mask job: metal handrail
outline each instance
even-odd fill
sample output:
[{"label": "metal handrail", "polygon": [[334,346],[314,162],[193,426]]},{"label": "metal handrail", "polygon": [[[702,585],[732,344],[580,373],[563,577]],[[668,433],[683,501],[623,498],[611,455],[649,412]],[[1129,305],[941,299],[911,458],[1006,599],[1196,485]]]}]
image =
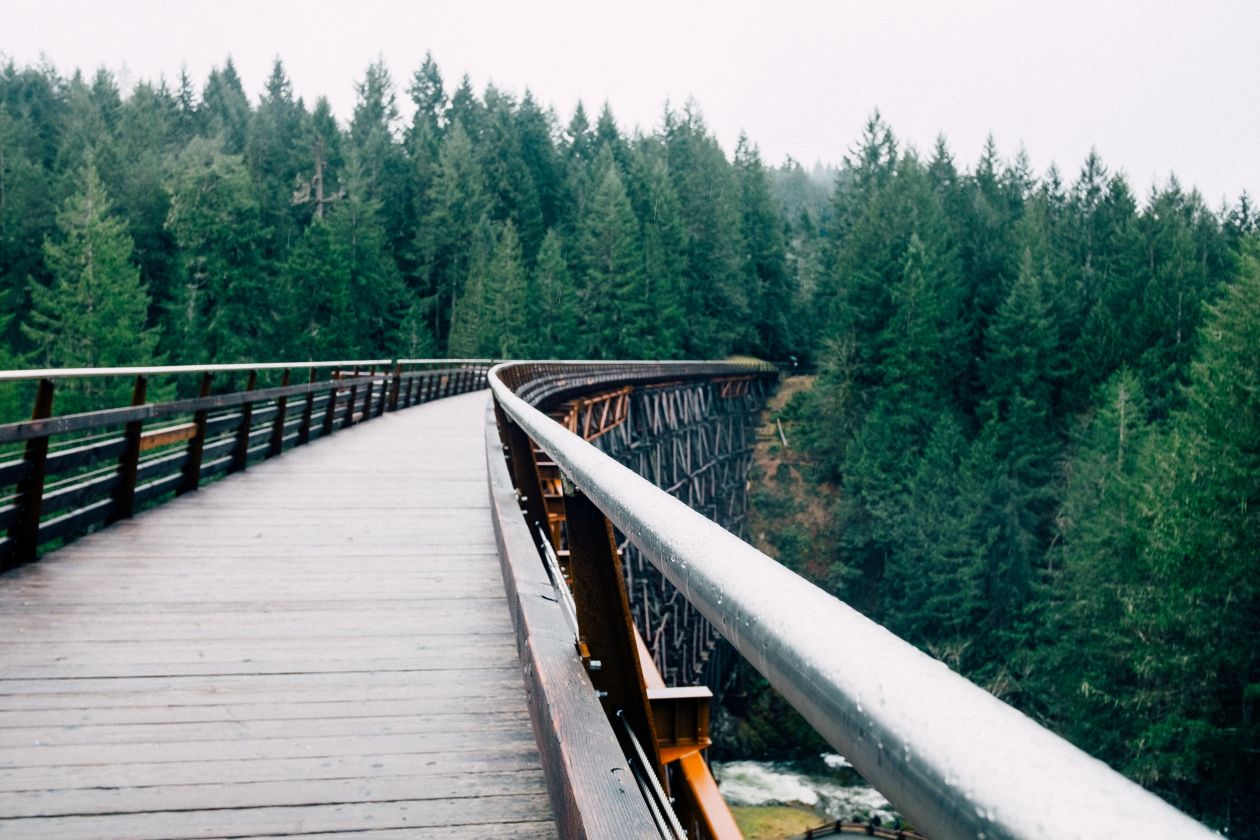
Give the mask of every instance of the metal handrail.
[{"label": "metal handrail", "polygon": [[[1175,808],[1041,726],[619,464],[520,398],[507,383],[522,386],[531,365],[507,363],[492,367],[488,381],[499,407],[672,583],[832,746],[919,828],[934,839],[1016,838],[1020,840],[1122,836],[1194,838],[1217,836]],[[550,365],[543,375],[561,376],[561,365]]]},{"label": "metal handrail", "polygon": [[36,379],[51,379],[101,377],[198,373],[235,372],[294,369],[319,369],[373,366],[385,366],[395,364],[492,364],[492,359],[355,359],[354,360],[224,364],[204,365],[176,365],[121,367],[35,369],[0,371],[0,381],[20,381]]}]

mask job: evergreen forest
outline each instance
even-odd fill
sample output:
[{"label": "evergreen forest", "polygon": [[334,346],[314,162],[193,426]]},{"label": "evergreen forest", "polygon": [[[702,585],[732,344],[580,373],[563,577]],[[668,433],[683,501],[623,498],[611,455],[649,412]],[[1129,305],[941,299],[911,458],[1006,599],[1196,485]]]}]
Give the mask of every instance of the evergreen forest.
[{"label": "evergreen forest", "polygon": [[[0,368],[444,356],[575,358],[794,358],[817,375],[781,412],[799,454],[793,469],[804,494],[755,493],[768,527],[762,541],[782,561],[1162,796],[1235,837],[1260,837],[1260,242],[1257,215],[1245,194],[1234,206],[1212,207],[1173,179],[1141,192],[1092,153],[1074,174],[1034,173],[1022,153],[1006,158],[990,142],[973,162],[959,163],[943,139],[926,153],[904,145],[875,113],[835,170],[767,165],[747,138],[728,157],[693,104],[665,108],[651,133],[619,126],[608,104],[595,115],[579,104],[566,120],[529,94],[448,82],[430,56],[407,79],[395,81],[381,61],[366,67],[349,121],[296,97],[280,61],[253,103],[230,60],[203,81],[143,82],[125,93],[109,71],[65,77],[49,66],[0,66]],[[766,753],[802,748],[772,697],[753,698],[764,736],[746,742]],[[806,533],[802,495],[817,515]],[[2,406],[9,420],[28,407]]]}]

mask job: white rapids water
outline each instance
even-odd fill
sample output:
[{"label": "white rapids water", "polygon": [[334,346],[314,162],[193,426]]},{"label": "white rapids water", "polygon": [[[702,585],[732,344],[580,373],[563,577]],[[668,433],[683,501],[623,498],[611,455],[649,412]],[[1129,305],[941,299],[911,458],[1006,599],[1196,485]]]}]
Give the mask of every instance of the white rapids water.
[{"label": "white rapids water", "polygon": [[[729,804],[739,806],[755,806],[800,804],[815,809],[833,821],[841,819],[863,821],[875,816],[890,822],[897,814],[888,801],[876,791],[862,783],[844,784],[834,778],[800,772],[788,764],[747,761],[734,761],[713,765],[721,794]],[[835,754],[823,754],[821,758],[830,770],[839,770],[852,767],[843,757]]]}]

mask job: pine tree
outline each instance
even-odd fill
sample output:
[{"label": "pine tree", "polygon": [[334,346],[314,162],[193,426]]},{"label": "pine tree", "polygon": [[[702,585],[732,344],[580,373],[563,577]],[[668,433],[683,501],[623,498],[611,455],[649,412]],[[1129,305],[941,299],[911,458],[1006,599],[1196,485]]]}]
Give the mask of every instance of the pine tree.
[{"label": "pine tree", "polygon": [[1251,826],[1260,815],[1260,782],[1254,772],[1254,756],[1260,749],[1260,654],[1255,643],[1260,627],[1260,504],[1260,386],[1255,349],[1260,346],[1260,243],[1252,243],[1238,278],[1209,310],[1189,379],[1185,407],[1173,420],[1171,438],[1154,453],[1154,478],[1145,487],[1139,503],[1150,524],[1142,554],[1146,601],[1126,618],[1138,640],[1131,663],[1138,689],[1127,703],[1142,723],[1131,735],[1126,772],[1182,802],[1192,802],[1225,827]]},{"label": "pine tree", "polygon": [[1054,584],[1045,642],[1034,651],[1036,662],[1030,684],[1038,707],[1062,734],[1107,761],[1118,764],[1125,762],[1125,742],[1130,712],[1122,698],[1132,691],[1133,636],[1122,629],[1137,592],[1148,584],[1139,559],[1147,523],[1139,510],[1139,492],[1144,481],[1155,431],[1147,421],[1148,411],[1139,379],[1130,371],[1121,369],[1099,391],[1097,407],[1075,433],[1062,504],[1055,518],[1055,541],[1049,559]]},{"label": "pine tree", "polygon": [[[53,281],[49,287],[36,283],[32,285],[32,311],[22,329],[35,348],[28,361],[42,367],[99,367],[152,364],[158,337],[157,330],[146,328],[149,300],[138,269],[132,261],[132,242],[121,222],[111,214],[111,206],[97,172],[90,161],[80,172],[78,192],[65,202],[57,217],[59,237],[44,244],[45,259]],[[125,397],[126,383],[88,381],[63,404],[63,411],[105,407],[97,403],[103,398]]]},{"label": "pine tree", "polygon": [[643,206],[639,213],[642,228],[645,281],[647,285],[646,296],[654,316],[645,328],[650,339],[644,353],[645,358],[679,358],[683,355],[688,324],[684,304],[684,289],[687,254],[686,236],[677,195],[672,185],[666,162],[659,154],[650,155],[640,148],[635,157],[636,166],[647,171],[643,173]]},{"label": "pine tree", "polygon": [[356,84],[357,100],[350,124],[349,145],[356,153],[363,170],[365,192],[364,199],[379,204],[381,221],[385,228],[391,254],[402,252],[413,236],[416,222],[412,215],[414,201],[411,193],[410,166],[402,146],[395,139],[399,115],[393,81],[383,61],[379,59],[368,66],[363,81]]},{"label": "pine tree", "polygon": [[479,158],[490,203],[491,218],[500,222],[511,220],[520,237],[526,258],[532,261],[545,231],[544,220],[537,187],[530,170],[525,164],[516,118],[516,107],[512,97],[489,85],[485,94],[484,129],[478,145]]},{"label": "pine tree", "polygon": [[217,137],[225,154],[239,155],[244,152],[251,110],[233,61],[229,56],[222,70],[213,67],[203,91],[201,106],[197,108],[198,121],[212,138]]},{"label": "pine tree", "polygon": [[370,198],[369,180],[356,156],[351,158],[345,173],[346,197],[332,208],[327,217],[333,256],[346,273],[347,304],[336,324],[348,351],[356,356],[379,357],[389,355],[400,323],[407,310],[408,296],[388,246],[387,235],[379,202]]},{"label": "pine tree", "polygon": [[502,226],[498,235],[495,251],[486,275],[487,287],[487,303],[486,348],[495,359],[534,358],[538,339],[535,332],[536,318],[530,315],[535,297],[523,264],[522,243],[511,220]]},{"label": "pine tree", "polygon": [[[27,310],[30,286],[27,278],[47,279],[40,246],[55,229],[55,205],[51,188],[52,179],[39,157],[39,124],[28,117],[20,118],[12,113],[7,104],[0,102],[0,311],[14,313]],[[11,319],[5,326],[2,344],[18,349],[25,338],[18,330],[17,319]],[[11,64],[5,74],[14,72]],[[7,88],[14,81],[5,79]]]},{"label": "pine tree", "polygon": [[477,357],[490,355],[491,340],[488,336],[492,315],[490,309],[489,275],[497,245],[495,226],[484,214],[475,228],[468,251],[468,273],[454,302],[447,351],[451,357]]},{"label": "pine tree", "polygon": [[781,218],[772,205],[768,181],[758,151],[742,134],[736,149],[734,164],[740,187],[741,237],[745,250],[744,270],[747,276],[745,283],[751,292],[750,303],[756,335],[756,347],[763,356],[773,359],[785,359],[794,345],[789,318],[794,302],[796,290],[786,266],[786,256]]},{"label": "pine tree", "polygon": [[287,256],[282,277],[282,286],[290,303],[285,312],[283,334],[286,355],[299,360],[306,359],[317,360],[355,356],[341,328],[352,306],[348,267],[343,264],[344,253],[335,247],[327,220],[315,218],[306,228]]},{"label": "pine tree", "polygon": [[250,121],[246,138],[244,157],[255,184],[255,192],[259,200],[261,221],[267,233],[267,259],[282,261],[298,235],[303,217],[308,218],[312,207],[299,205],[301,213],[295,213],[292,199],[293,187],[305,170],[308,157],[303,139],[309,131],[304,103],[293,98],[292,87],[281,62],[277,59],[274,63],[258,108]]},{"label": "pine tree", "polygon": [[673,184],[678,196],[688,249],[684,289],[685,306],[692,319],[684,353],[695,358],[721,357],[736,349],[747,349],[751,344],[750,314],[751,294],[738,258],[744,247],[740,237],[739,192],[735,176],[715,138],[711,136],[698,110],[690,102],[681,114],[667,115],[663,139]]},{"label": "pine tree", "polygon": [[533,285],[535,292],[537,321],[531,326],[540,338],[536,349],[538,357],[564,359],[579,357],[581,348],[581,338],[578,331],[578,304],[577,291],[565,260],[563,242],[555,229],[549,230],[540,248],[534,271]]},{"label": "pine tree", "polygon": [[644,284],[642,248],[637,223],[620,175],[609,150],[604,148],[596,164],[599,181],[582,221],[578,243],[581,269],[580,293],[584,340],[583,353],[588,358],[642,358],[647,348],[642,337],[651,317],[649,303],[643,297]]},{"label": "pine tree", "polygon": [[433,332],[440,344],[446,341],[452,327],[454,302],[462,295],[464,281],[469,277],[469,248],[480,221],[488,212],[483,177],[470,140],[461,122],[456,121],[450,128],[443,143],[432,193],[430,211],[419,227],[416,243],[424,275],[427,279],[426,294],[432,298]]},{"label": "pine tree", "polygon": [[167,351],[179,363],[246,361],[269,357],[277,343],[275,313],[285,310],[275,281],[261,272],[262,245],[258,206],[241,156],[225,154],[216,140],[196,139],[180,154],[170,186],[170,210],[166,225],[177,247],[178,294],[168,318]]}]

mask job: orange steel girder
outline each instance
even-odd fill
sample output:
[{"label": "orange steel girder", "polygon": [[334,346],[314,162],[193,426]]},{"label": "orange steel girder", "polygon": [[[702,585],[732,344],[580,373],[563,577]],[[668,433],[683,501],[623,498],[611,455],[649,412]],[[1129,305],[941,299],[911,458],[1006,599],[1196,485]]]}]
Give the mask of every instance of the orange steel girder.
[{"label": "orange steel girder", "polygon": [[[618,683],[623,693],[637,682],[643,694],[640,702],[629,702],[628,696],[619,699],[634,708],[635,727],[651,729],[650,743],[644,745],[675,802],[675,809],[690,837],[712,840],[743,840],[741,833],[701,752],[712,744],[708,734],[711,691],[705,686],[667,687],[630,613],[621,581],[619,603],[603,604],[596,611],[577,594],[580,627],[585,619],[599,623],[603,628],[589,627],[603,642],[589,646],[586,630],[578,643],[578,654],[590,669],[593,657],[606,658],[610,654],[608,638],[631,632],[634,646],[626,662],[598,662],[591,678],[603,691],[616,694]],[[549,536],[569,587],[575,584],[570,551],[565,482],[557,465],[530,440],[530,454],[547,519]],[[568,401],[551,413],[552,418],[590,442],[627,421],[631,386],[611,392]],[[750,379],[723,380],[723,397],[746,394]],[[597,554],[610,549],[618,578],[622,567],[615,544],[610,540]],[[568,501],[586,509],[590,502],[570,494]],[[591,508],[585,516],[599,513]]]}]

